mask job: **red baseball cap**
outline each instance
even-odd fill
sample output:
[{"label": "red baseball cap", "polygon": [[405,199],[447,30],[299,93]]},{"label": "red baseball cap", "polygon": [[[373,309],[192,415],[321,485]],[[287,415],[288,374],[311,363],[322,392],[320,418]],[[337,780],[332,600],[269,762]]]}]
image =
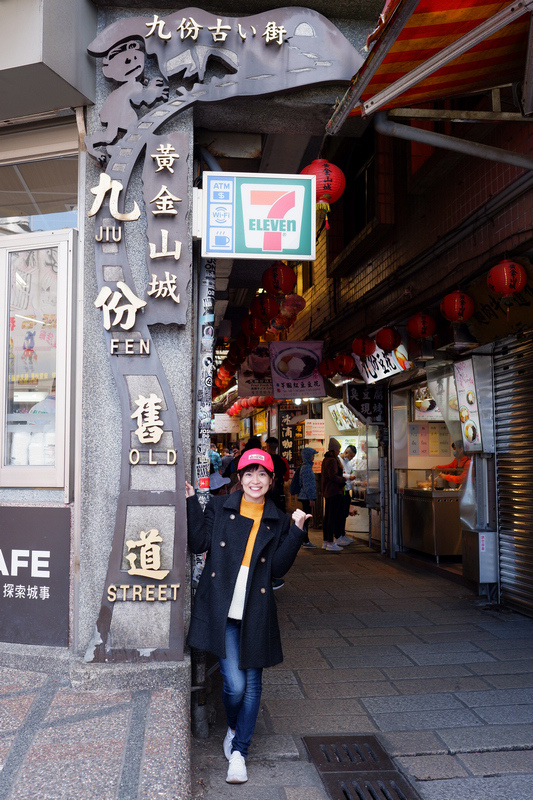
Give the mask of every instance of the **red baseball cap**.
[{"label": "red baseball cap", "polygon": [[260,449],[249,449],[243,453],[238,463],[237,469],[238,471],[251,465],[256,464],[262,466],[269,472],[274,473],[274,466],[270,454]]}]

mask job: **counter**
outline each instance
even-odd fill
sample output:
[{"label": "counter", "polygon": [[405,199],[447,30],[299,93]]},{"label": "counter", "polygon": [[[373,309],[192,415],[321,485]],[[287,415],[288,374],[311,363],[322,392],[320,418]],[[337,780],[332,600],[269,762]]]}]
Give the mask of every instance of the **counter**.
[{"label": "counter", "polygon": [[419,551],[436,557],[438,564],[439,556],[452,556],[461,554],[461,528],[459,508],[459,491],[455,489],[404,489],[399,491],[400,498],[403,539],[403,547]]}]

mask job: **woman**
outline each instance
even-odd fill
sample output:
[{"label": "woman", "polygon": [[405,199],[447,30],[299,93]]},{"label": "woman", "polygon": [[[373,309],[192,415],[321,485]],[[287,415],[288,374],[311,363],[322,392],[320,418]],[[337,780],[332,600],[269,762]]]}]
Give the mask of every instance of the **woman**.
[{"label": "woman", "polygon": [[267,495],[273,484],[274,468],[270,454],[258,449],[250,449],[242,454],[237,467],[240,489],[228,496],[211,498],[203,514],[191,484],[186,484],[189,549],[194,553],[207,552],[207,557],[195,597],[187,642],[190,646],[210,652],[218,657],[223,681],[223,699],[229,724],[222,748],[229,762],[227,783],[244,783],[248,779],[245,762],[260,706],[263,668],[280,663],[283,659],[272,580],[280,578],[290,569],[303,539],[303,528],[307,516],[300,508],[292,514],[294,524],[289,527],[288,517],[280,512]]},{"label": "woman", "polygon": [[[316,499],[316,482],[315,475],[313,471],[313,460],[318,451],[311,447],[304,447],[301,452],[302,460],[299,475],[299,485],[298,500],[301,502],[303,510],[308,517],[311,518]],[[304,538],[303,547],[309,549],[316,549],[316,545],[309,540],[308,531],[308,519],[304,527]]]},{"label": "woman", "polygon": [[325,506],[323,522],[323,549],[329,552],[342,552],[342,538],[344,534],[346,520],[344,494],[345,481],[348,475],[344,475],[339,456],[341,445],[335,438],[331,437],[321,466],[321,477],[322,493],[325,500]]}]

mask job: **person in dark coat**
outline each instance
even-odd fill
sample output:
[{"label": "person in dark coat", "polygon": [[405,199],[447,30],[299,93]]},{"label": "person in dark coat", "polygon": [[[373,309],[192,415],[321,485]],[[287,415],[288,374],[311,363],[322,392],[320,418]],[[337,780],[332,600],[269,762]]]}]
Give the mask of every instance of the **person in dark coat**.
[{"label": "person in dark coat", "polygon": [[321,477],[322,493],[325,500],[325,506],[323,522],[323,549],[333,552],[342,552],[342,546],[334,540],[344,535],[346,517],[345,512],[344,490],[346,477],[343,472],[339,456],[341,444],[332,436],[329,441],[328,450],[325,454],[321,468]]},{"label": "person in dark coat", "polygon": [[272,580],[282,577],[291,567],[303,540],[303,528],[307,515],[299,509],[293,513],[291,526],[287,516],[280,512],[268,495],[273,483],[274,468],[270,454],[258,449],[251,449],[242,454],[238,463],[238,475],[241,488],[228,496],[212,497],[203,512],[191,485],[186,483],[189,549],[194,553],[207,552],[205,565],[194,600],[187,642],[190,646],[210,652],[218,657],[223,681],[223,698],[228,721],[228,729],[222,746],[229,761],[227,783],[244,783],[247,779],[245,762],[260,706],[263,668],[279,664],[283,658]]}]

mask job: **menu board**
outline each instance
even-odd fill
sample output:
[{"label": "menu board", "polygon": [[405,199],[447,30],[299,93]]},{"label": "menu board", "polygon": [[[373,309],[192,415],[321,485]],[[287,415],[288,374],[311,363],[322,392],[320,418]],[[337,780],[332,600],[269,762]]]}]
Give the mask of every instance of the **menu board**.
[{"label": "menu board", "polygon": [[463,444],[465,453],[475,453],[483,450],[475,381],[472,360],[470,359],[465,361],[457,362],[454,366],[455,378]]},{"label": "menu board", "polygon": [[306,419],[304,425],[305,423],[305,439],[325,439],[325,419]]},{"label": "menu board", "polygon": [[450,438],[446,426],[438,423],[411,423],[408,427],[408,443],[410,456],[449,456],[450,452]]}]

